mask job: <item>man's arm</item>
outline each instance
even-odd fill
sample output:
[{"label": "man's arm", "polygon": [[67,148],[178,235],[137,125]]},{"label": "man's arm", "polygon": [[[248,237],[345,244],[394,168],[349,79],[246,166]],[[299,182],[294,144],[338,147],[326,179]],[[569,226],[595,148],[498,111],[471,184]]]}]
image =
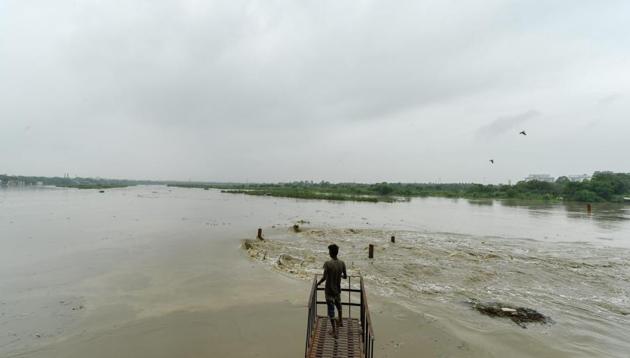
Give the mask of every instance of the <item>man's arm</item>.
[{"label": "man's arm", "polygon": [[345,263],[343,264],[343,268],[342,275],[343,279],[347,279],[347,276]]},{"label": "man's arm", "polygon": [[322,277],[317,283],[317,287],[318,286],[323,282],[325,281],[327,276],[327,272],[326,265],[324,265],[324,269]]}]

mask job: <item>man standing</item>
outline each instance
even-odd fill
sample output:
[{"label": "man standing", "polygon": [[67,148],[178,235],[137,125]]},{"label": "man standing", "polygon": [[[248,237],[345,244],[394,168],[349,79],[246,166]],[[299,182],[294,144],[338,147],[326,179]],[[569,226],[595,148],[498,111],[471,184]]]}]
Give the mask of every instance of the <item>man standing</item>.
[{"label": "man standing", "polygon": [[324,271],[322,277],[317,284],[319,286],[322,282],[326,281],[325,290],[325,296],[328,310],[328,314],[332,326],[332,330],[328,332],[335,338],[338,338],[337,326],[336,326],[334,318],[334,308],[337,307],[339,317],[338,322],[338,327],[342,327],[342,311],[340,293],[341,295],[341,278],[346,279],[347,277],[345,263],[337,258],[338,254],[339,248],[335,243],[328,246],[328,247],[331,260],[326,261],[323,267]]}]

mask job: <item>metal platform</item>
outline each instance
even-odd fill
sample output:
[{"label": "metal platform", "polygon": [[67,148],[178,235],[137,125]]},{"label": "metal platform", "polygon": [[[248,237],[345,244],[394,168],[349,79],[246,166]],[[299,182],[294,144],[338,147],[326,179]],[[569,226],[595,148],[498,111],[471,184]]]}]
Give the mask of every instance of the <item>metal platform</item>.
[{"label": "metal platform", "polygon": [[[343,326],[338,329],[338,339],[329,334],[331,327],[330,319],[326,316],[318,315],[318,306],[325,306],[321,311],[326,312],[326,300],[318,300],[318,291],[323,293],[324,288],[317,287],[318,276],[316,275],[313,281],[309,303],[305,358],[339,358],[343,357],[372,358],[374,337],[362,277],[356,276],[348,277],[346,288],[342,288]],[[357,287],[352,286],[353,277]]]},{"label": "metal platform", "polygon": [[361,327],[358,319],[343,319],[343,327],[339,327],[338,338],[335,338],[328,333],[331,328],[330,319],[327,317],[317,316],[311,351],[307,358],[334,357],[346,357],[361,358]]}]

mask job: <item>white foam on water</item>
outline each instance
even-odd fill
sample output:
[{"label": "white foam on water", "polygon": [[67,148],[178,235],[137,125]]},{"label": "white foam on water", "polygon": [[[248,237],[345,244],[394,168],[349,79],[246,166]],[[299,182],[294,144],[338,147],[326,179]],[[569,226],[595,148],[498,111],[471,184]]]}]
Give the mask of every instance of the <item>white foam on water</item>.
[{"label": "white foam on water", "polygon": [[[373,292],[381,296],[393,298],[416,311],[423,311],[429,305],[436,303],[446,305],[445,309],[463,310],[460,303],[469,299],[506,302],[535,309],[569,326],[608,332],[608,339],[620,345],[628,345],[616,327],[620,325],[630,330],[630,301],[630,264],[623,254],[630,254],[630,249],[595,247],[589,244],[575,243],[570,244],[457,234],[404,231],[385,231],[373,229],[354,229],[316,228],[296,234],[279,235],[269,240],[257,243],[249,254],[274,268],[301,278],[309,278],[315,273],[321,273],[321,264],[328,259],[326,246],[333,242],[341,246],[340,258],[345,261],[352,274],[362,274]],[[277,257],[287,254],[295,258],[290,265],[277,265]],[[375,244],[375,259],[367,259],[367,244]],[[568,346],[571,339],[579,339],[577,332],[564,332]],[[396,235],[396,243],[389,243],[389,235]],[[473,319],[477,316],[465,315],[463,319]],[[475,324],[473,320],[465,325]]]}]

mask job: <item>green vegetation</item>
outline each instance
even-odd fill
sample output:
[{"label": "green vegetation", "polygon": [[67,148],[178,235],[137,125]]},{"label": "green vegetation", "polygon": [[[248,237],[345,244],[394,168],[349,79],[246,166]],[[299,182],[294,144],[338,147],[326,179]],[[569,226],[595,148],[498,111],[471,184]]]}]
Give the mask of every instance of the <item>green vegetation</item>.
[{"label": "green vegetation", "polygon": [[99,184],[93,183],[91,184],[82,184],[60,185],[56,185],[59,187],[64,187],[82,189],[105,189],[122,188],[127,187],[130,185],[116,184]]},{"label": "green vegetation", "polygon": [[135,185],[148,183],[148,182],[119,179],[87,178],[76,177],[72,178],[68,177],[54,177],[30,176],[0,175],[0,184],[5,185],[25,186],[34,185],[42,185],[62,187],[84,189],[103,189],[120,188]]},{"label": "green vegetation", "polygon": [[332,200],[345,201],[353,201],[376,202],[380,201],[389,202],[397,201],[396,199],[388,196],[370,196],[352,195],[340,193],[322,192],[307,190],[298,190],[278,188],[273,190],[222,190],[222,192],[233,193],[238,193],[252,195],[261,195],[279,197],[283,197],[307,199]]},{"label": "green vegetation", "polygon": [[217,186],[212,184],[204,183],[191,182],[189,183],[170,183],[166,185],[169,187],[193,188],[204,189],[217,188]]},{"label": "green vegetation", "polygon": [[428,183],[378,183],[374,184],[346,183],[335,184],[324,181],[317,183],[310,181],[270,184],[248,184],[226,183],[138,181],[119,179],[52,177],[33,177],[0,175],[0,185],[50,185],[83,189],[108,189],[142,184],[165,185],[176,187],[207,189],[220,189],[224,192],[228,193],[309,199],[374,202],[388,202],[408,200],[412,197],[436,197],[482,199],[507,199],[593,202],[623,202],[625,197],[630,197],[630,173],[596,172],[591,179],[579,182],[572,182],[566,177],[560,177],[554,182],[530,181],[521,181],[514,185],[487,185],[468,183],[438,184]]},{"label": "green vegetation", "polygon": [[[360,194],[347,191],[317,190],[316,184],[298,185],[297,183],[285,184],[214,184],[192,183],[179,183],[177,184],[168,184],[168,186],[173,187],[208,189],[212,188],[219,189],[226,193],[266,196],[308,199],[375,202],[381,201],[390,202],[395,201],[395,198],[384,196],[378,196],[367,194]],[[352,184],[356,186],[362,184]]]},{"label": "green vegetation", "polygon": [[561,177],[555,182],[529,181],[522,181],[514,185],[487,185],[467,183],[455,184],[380,183],[374,184],[343,183],[335,184],[324,182],[317,183],[305,181],[301,182],[270,184],[179,184],[173,186],[220,189],[226,193],[312,199],[364,201],[372,202],[383,201],[387,202],[405,200],[411,197],[438,197],[484,199],[506,199],[595,202],[624,202],[624,196],[630,196],[630,174],[605,172],[596,172],[591,179],[580,182],[571,182],[567,177]]}]

